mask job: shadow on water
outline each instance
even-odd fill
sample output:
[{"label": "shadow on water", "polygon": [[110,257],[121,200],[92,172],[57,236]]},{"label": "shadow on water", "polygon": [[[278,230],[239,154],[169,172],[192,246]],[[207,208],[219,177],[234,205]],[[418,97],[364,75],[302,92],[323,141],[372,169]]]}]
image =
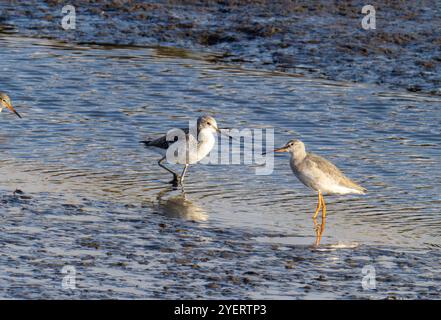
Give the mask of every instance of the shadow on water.
[{"label": "shadow on water", "polygon": [[178,189],[171,187],[165,188],[157,193],[157,201],[154,210],[156,210],[160,213],[168,217],[177,218],[194,221],[201,222],[207,221],[209,216],[205,209],[193,201],[189,200],[187,195],[183,189],[179,188]]}]

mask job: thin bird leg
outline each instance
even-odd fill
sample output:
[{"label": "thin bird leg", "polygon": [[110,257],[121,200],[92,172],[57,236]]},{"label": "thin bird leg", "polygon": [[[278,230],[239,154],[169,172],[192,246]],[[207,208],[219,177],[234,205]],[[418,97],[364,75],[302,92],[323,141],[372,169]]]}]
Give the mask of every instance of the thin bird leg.
[{"label": "thin bird leg", "polygon": [[322,205],[322,195],[320,191],[318,194],[318,200],[317,207],[315,213],[313,217],[314,229],[316,233],[316,241],[315,245],[318,246],[320,242],[321,237],[321,233],[320,231],[321,227],[317,222],[317,217]]},{"label": "thin bird leg", "polygon": [[323,195],[322,197],[321,195],[322,218],[322,220],[321,224],[317,230],[316,245],[317,246],[319,245],[324,231],[325,230],[326,218],[326,206]]},{"label": "thin bird leg", "polygon": [[168,168],[164,165],[162,163],[166,158],[165,156],[158,161],[158,165],[172,174],[173,174],[174,180],[172,181],[177,181],[178,179],[178,175],[170,169]]},{"label": "thin bird leg", "polygon": [[[316,239],[315,246],[319,246],[323,233],[325,229],[326,219],[326,205],[324,199],[324,198],[321,192],[319,192],[319,203],[318,203],[316,212],[313,219],[314,219],[314,225],[316,232]],[[322,210],[322,220],[320,226],[317,222],[316,218],[320,209]]]},{"label": "thin bird leg", "polygon": [[318,202],[317,207],[315,213],[313,217],[313,219],[316,219],[321,208],[322,204],[322,196],[321,192],[319,192],[318,197]]},{"label": "thin bird leg", "polygon": [[326,216],[322,216],[322,222],[320,228],[320,237],[321,237],[325,229],[326,220]]},{"label": "thin bird leg", "polygon": [[184,181],[185,175],[189,166],[189,164],[185,164],[185,166],[182,172],[180,181],[181,185]]}]

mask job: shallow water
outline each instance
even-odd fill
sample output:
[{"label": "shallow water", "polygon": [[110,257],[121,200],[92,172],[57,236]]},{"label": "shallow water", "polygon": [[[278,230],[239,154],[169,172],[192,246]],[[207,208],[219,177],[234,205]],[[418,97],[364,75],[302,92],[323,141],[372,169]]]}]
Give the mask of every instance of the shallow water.
[{"label": "shallow water", "polygon": [[[1,90],[9,93],[23,120],[2,112],[0,138],[2,152],[0,165],[2,202],[0,236],[0,295],[7,298],[302,298],[437,298],[441,289],[439,275],[441,219],[438,208],[441,201],[440,98],[389,90],[376,86],[320,80],[212,64],[209,56],[175,49],[104,46],[75,46],[41,39],[23,38],[10,33],[0,36],[0,69],[2,73]],[[311,217],[316,205],[316,195],[298,182],[290,170],[287,156],[276,156],[273,175],[255,175],[255,167],[247,165],[198,165],[190,168],[184,193],[169,187],[170,175],[156,166],[158,156],[139,145],[138,140],[164,133],[168,128],[185,126],[202,113],[212,114],[223,128],[274,128],[276,146],[292,138],[302,138],[309,150],[331,159],[350,176],[370,191],[366,196],[327,197],[328,217],[321,249],[313,250],[314,234]],[[72,265],[77,269],[76,290],[61,289],[62,266]],[[377,274],[377,290],[362,290],[362,267],[373,264]],[[25,194],[12,194],[18,188]]]}]

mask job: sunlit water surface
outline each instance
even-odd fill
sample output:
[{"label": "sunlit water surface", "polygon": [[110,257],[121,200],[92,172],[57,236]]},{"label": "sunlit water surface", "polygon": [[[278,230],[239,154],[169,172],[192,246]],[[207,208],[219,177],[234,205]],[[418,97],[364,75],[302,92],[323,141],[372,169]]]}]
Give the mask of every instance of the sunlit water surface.
[{"label": "sunlit water surface", "polygon": [[[1,114],[1,152],[0,296],[11,298],[180,298],[393,298],[438,297],[440,291],[441,177],[440,152],[441,121],[440,98],[384,90],[380,87],[296,77],[213,64],[209,56],[174,49],[88,46],[77,46],[4,34],[0,36],[0,89],[9,93],[23,120],[6,111]],[[298,182],[291,172],[287,155],[276,155],[274,172],[270,175],[256,175],[254,165],[201,165],[190,167],[184,192],[172,189],[167,183],[171,177],[157,166],[158,155],[142,148],[138,140],[158,136],[174,126],[183,127],[203,113],[212,114],[222,128],[275,128],[275,145],[281,145],[293,138],[302,138],[308,149],[333,161],[351,177],[369,190],[366,196],[327,197],[328,217],[321,249],[313,250],[314,232],[311,218],[316,204],[316,195]],[[377,277],[377,290],[364,290],[361,285],[365,265],[375,266]],[[76,267],[76,290],[63,289],[61,268],[67,265]],[[25,193],[12,195],[16,188]]]}]

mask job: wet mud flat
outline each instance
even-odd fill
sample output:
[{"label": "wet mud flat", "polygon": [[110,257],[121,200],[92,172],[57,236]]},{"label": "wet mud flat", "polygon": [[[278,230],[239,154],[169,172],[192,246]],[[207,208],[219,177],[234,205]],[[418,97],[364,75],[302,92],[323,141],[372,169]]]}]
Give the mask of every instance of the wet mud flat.
[{"label": "wet mud flat", "polygon": [[[441,275],[432,264],[441,258],[440,250],[414,250],[396,247],[352,246],[323,246],[318,249],[308,246],[263,242],[257,239],[283,237],[284,235],[265,232],[259,229],[221,228],[206,222],[167,217],[167,205],[163,203],[147,203],[136,205],[124,205],[84,198],[81,203],[58,203],[56,194],[8,194],[3,191],[0,200],[2,207],[0,233],[1,254],[0,259],[0,297],[5,298],[49,299],[72,298],[136,298],[176,298],[199,299],[229,298],[238,299],[263,298],[267,299],[320,298],[380,299],[439,298]],[[375,265],[376,289],[362,289],[363,267]],[[66,266],[73,266],[75,270],[75,289],[63,288],[61,283],[66,275],[61,270]]]},{"label": "wet mud flat", "polygon": [[96,1],[82,0],[72,1],[77,13],[76,29],[67,31],[61,29],[62,9],[66,2],[57,0],[29,1],[5,0],[0,5],[0,24],[2,30],[15,30],[22,34],[80,43],[108,43],[118,45],[176,46],[217,53],[215,61],[233,63],[251,67],[270,69],[337,80],[373,83],[437,95],[441,95],[441,7],[439,1],[377,1],[370,3],[376,8],[376,30],[365,31],[361,26],[363,1],[240,1],[175,1]]}]

